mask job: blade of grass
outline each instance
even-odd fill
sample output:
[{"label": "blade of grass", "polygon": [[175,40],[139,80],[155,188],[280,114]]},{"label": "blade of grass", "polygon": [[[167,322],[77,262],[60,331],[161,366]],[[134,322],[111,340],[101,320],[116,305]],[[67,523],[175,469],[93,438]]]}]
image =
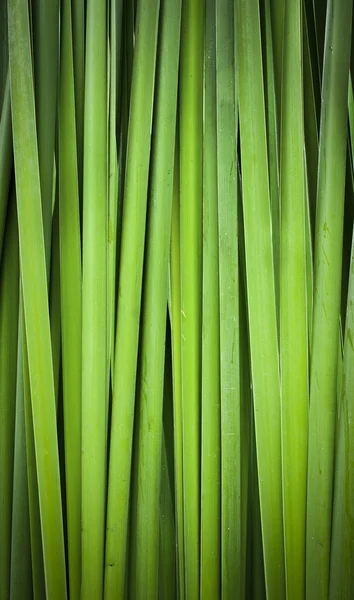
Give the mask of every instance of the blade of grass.
[{"label": "blade of grass", "polygon": [[311,357],[313,306],[313,248],[315,233],[317,186],[318,154],[317,100],[316,94],[319,93],[314,81],[319,81],[317,60],[312,60],[311,54],[314,37],[310,35],[310,24],[313,20],[312,0],[306,0],[306,10],[303,10],[303,77],[304,99],[304,120],[305,154],[306,230],[306,261],[307,295],[308,332],[309,344],[309,361]]},{"label": "blade of grass", "polygon": [[241,177],[238,169],[238,218],[239,224],[238,228],[239,234],[239,279],[240,341],[240,405],[241,467],[241,559],[241,598],[248,598],[248,589],[251,558],[251,541],[249,533],[249,526],[251,514],[252,478],[252,463],[251,459],[252,445],[252,422],[253,418],[252,409],[252,388],[249,339],[249,328],[247,310],[247,291],[244,234],[242,207]]},{"label": "blade of grass", "polygon": [[[121,196],[124,196],[124,188],[126,164],[127,145],[130,103],[131,93],[132,71],[134,51],[134,25],[133,6],[132,2],[124,3],[123,12],[123,62],[121,118],[122,127],[121,134],[121,189]],[[120,227],[121,229],[122,213],[122,203],[120,203],[121,208],[119,213]]]},{"label": "blade of grass", "polygon": [[254,413],[253,399],[251,390],[250,421],[250,446],[249,469],[249,496],[248,509],[249,513],[248,524],[248,542],[247,565],[247,577],[246,598],[251,598],[255,600],[262,600],[266,598],[265,579],[262,540],[261,520],[259,494],[259,486],[257,462],[255,432]]},{"label": "blade of grass", "polygon": [[253,482],[252,515],[252,590],[252,598],[255,600],[264,600],[268,597],[266,593],[266,586],[264,566],[264,557],[262,539],[261,512],[259,490],[259,484],[258,471],[256,461],[256,449],[254,449]]},{"label": "blade of grass", "polygon": [[274,267],[277,319],[278,332],[279,334],[280,274],[280,220],[279,167],[280,122],[278,120],[276,90],[275,85],[275,75],[273,43],[270,4],[270,0],[265,0],[260,4],[261,12],[261,24],[262,52],[265,83],[265,100],[267,135],[267,142],[269,175],[272,232]]},{"label": "blade of grass", "polygon": [[344,347],[343,369],[341,379],[342,386],[341,391],[340,405],[338,443],[336,461],[332,528],[330,586],[329,598],[332,600],[352,597],[354,593],[354,543],[353,519],[354,509],[354,483],[353,479],[354,465],[353,430],[352,416],[353,412],[354,386],[354,356],[353,341],[354,319],[354,238],[353,236],[346,323]]},{"label": "blade of grass", "polygon": [[221,448],[221,546],[222,598],[226,599],[241,595],[241,509],[240,376],[239,301],[238,228],[237,146],[237,134],[238,124],[236,106],[235,31],[234,1],[230,0],[218,0],[216,4],[217,142],[218,224],[218,240],[220,295],[219,301],[220,319]]},{"label": "blade of grass", "polygon": [[138,448],[138,477],[136,531],[136,538],[133,542],[135,558],[133,565],[134,592],[138,598],[145,594],[151,597],[156,597],[158,585],[159,500],[160,494],[163,396],[167,298],[168,294],[168,257],[170,244],[176,123],[181,10],[181,2],[174,0],[162,0],[159,21],[160,25],[152,137],[152,146],[149,207],[147,224],[141,342],[141,382],[139,391],[140,407],[140,424]]},{"label": "blade of grass", "polygon": [[[353,79],[351,70],[349,74],[348,95],[348,102],[349,124],[349,133],[351,145],[351,159],[353,159],[352,152],[353,152],[354,124],[354,104],[353,83]],[[353,35],[352,40],[353,42]]]},{"label": "blade of grass", "polygon": [[[45,588],[42,537],[40,515],[39,496],[35,449],[35,442],[33,424],[33,415],[31,403],[31,397],[28,362],[28,356],[25,327],[22,330],[23,337],[22,341],[23,351],[23,375],[22,379],[25,417],[26,435],[26,447],[28,494],[30,523],[33,591],[35,598],[42,598],[45,594]],[[59,373],[60,339],[60,321],[52,310],[56,307],[50,303],[50,317],[51,339],[52,343],[57,341],[55,338],[57,334],[59,338],[59,343],[54,349],[58,349],[57,354],[53,354],[53,347],[52,345],[53,368],[55,397],[57,409],[57,381]],[[55,259],[56,253],[56,247],[51,255],[51,263]],[[58,226],[58,219],[55,219],[55,214],[54,212],[53,227]],[[21,297],[21,310],[24,323],[23,306],[23,300]],[[55,300],[57,290],[53,290],[53,297]],[[51,275],[51,281],[54,280],[55,271]],[[52,289],[52,285],[50,285],[50,292]],[[50,294],[50,301],[53,299]]]},{"label": "blade of grass", "polygon": [[309,355],[308,359],[310,363],[311,357],[312,332],[313,314],[313,286],[314,288],[313,279],[313,241],[311,229],[311,220],[309,195],[309,184],[308,169],[306,159],[306,148],[305,150],[305,228],[306,261],[306,278],[307,300],[307,319],[308,339]]},{"label": "blade of grass", "polygon": [[82,578],[81,599],[101,599],[103,592],[106,494],[106,410],[108,388],[107,331],[107,232],[108,210],[107,177],[107,70],[106,5],[98,0],[89,0],[87,4],[86,42],[84,139],[83,229],[82,327],[82,514]]},{"label": "blade of grass", "polygon": [[340,312],[341,328],[342,341],[344,338],[345,326],[346,322],[347,304],[351,258],[352,239],[354,215],[354,177],[349,136],[350,130],[348,128],[348,134],[346,154],[346,168],[345,191],[344,212],[343,235],[342,266],[341,295],[341,308]]},{"label": "blade of grass", "polygon": [[[282,83],[283,61],[283,47],[284,25],[284,15],[286,0],[266,0],[266,11],[270,11],[271,24],[273,48],[274,68],[275,96],[275,101],[277,117],[277,122],[279,125],[281,121],[282,101]],[[278,129],[278,143],[280,140],[280,126]]]},{"label": "blade of grass", "polygon": [[60,293],[60,273],[59,240],[59,212],[58,187],[58,181],[54,182],[54,193],[56,196],[53,213],[52,226],[52,238],[51,258],[50,275],[49,298],[50,321],[52,350],[53,366],[54,384],[56,404],[56,410],[58,410],[58,402],[61,355],[61,336]]},{"label": "blade of grass", "polygon": [[55,132],[55,128],[57,113],[57,95],[59,40],[59,0],[37,0],[32,6],[32,19],[33,33],[32,37],[33,49],[34,77],[37,132],[38,153],[40,176],[43,224],[48,284],[49,286],[49,274],[51,250],[53,181],[53,175]]},{"label": "blade of grass", "polygon": [[11,175],[13,163],[12,135],[11,122],[10,81],[9,70],[8,72],[4,94],[4,98],[2,106],[0,125],[0,261],[1,259],[4,233],[9,192]]},{"label": "blade of grass", "polygon": [[150,151],[150,138],[152,115],[159,8],[159,0],[150,1],[139,0],[137,16],[131,96],[123,213],[116,336],[109,475],[105,571],[105,599],[123,597],[125,580],[128,520],[133,432],[138,343],[146,213]]},{"label": "blade of grass", "polygon": [[[59,4],[58,0],[51,0],[47,2],[40,1],[31,6],[31,38],[32,46],[36,125],[42,211],[42,218],[47,279],[47,285],[50,289],[50,278],[52,227],[54,145],[55,139],[55,127],[57,111],[58,32]],[[44,593],[43,551],[41,538],[40,507],[38,484],[38,478],[35,455],[35,438],[31,400],[26,333],[24,332],[23,342],[24,346],[24,396],[26,427],[26,438],[29,494],[32,560],[34,597],[41,597]],[[53,363],[54,390],[56,391],[55,383],[54,366],[58,370],[59,362]],[[53,324],[57,323],[57,315],[53,314]]]},{"label": "blade of grass", "polygon": [[31,600],[33,596],[32,589],[32,574],[31,557],[28,490],[26,450],[24,404],[23,389],[23,362],[22,339],[23,333],[22,328],[23,314],[21,309],[19,315],[17,354],[16,409],[15,422],[14,467],[13,476],[13,493],[12,516],[11,551],[10,596],[10,600]]},{"label": "blade of grass", "polygon": [[177,573],[176,548],[175,510],[174,491],[174,457],[173,452],[174,448],[173,429],[173,388],[172,365],[172,354],[170,324],[167,324],[165,363],[164,390],[162,455],[161,460],[160,518],[159,570],[159,597],[168,600],[174,600],[177,596],[177,582],[176,577]]},{"label": "blade of grass", "polygon": [[[129,115],[130,94],[131,86],[131,78],[132,74],[129,68],[131,69],[132,58],[129,52],[133,53],[133,45],[129,43],[130,37],[133,38],[133,31],[129,31],[128,24],[126,18],[126,5],[124,2],[122,13],[122,54],[120,67],[122,71],[121,78],[121,93],[116,95],[119,100],[119,115],[117,115],[117,137],[118,167],[119,171],[118,176],[118,193],[116,235],[116,259],[115,259],[117,271],[116,276],[115,299],[115,312],[117,312],[117,302],[120,258],[120,251],[122,232],[122,219],[124,199],[124,193],[126,161]],[[113,381],[114,371],[114,361],[115,337],[112,346],[113,349],[111,361],[111,376]]]},{"label": "blade of grass", "polygon": [[[31,402],[30,379],[28,363],[28,352],[27,347],[25,326],[22,330],[23,337],[22,341],[23,351],[23,375],[22,379],[25,417],[26,435],[26,448],[28,493],[31,541],[32,569],[33,592],[35,598],[42,598],[45,594],[45,576],[44,571],[42,538],[40,514],[40,506],[37,474],[33,417]],[[55,356],[52,350],[55,398],[57,407],[57,391],[55,374],[58,378],[59,364],[59,356]],[[53,343],[53,336],[57,331],[58,320],[56,315],[51,313],[51,319],[50,323],[51,331],[51,340]],[[21,310],[24,324],[25,320],[23,312],[23,298],[21,298]],[[60,320],[59,322],[59,350],[60,348]],[[51,257],[53,260],[56,254],[54,250]],[[53,219],[53,226],[56,224]]]},{"label": "blade of grass", "polygon": [[79,599],[81,586],[81,424],[82,320],[81,255],[79,186],[77,152],[75,114],[74,64],[73,59],[71,4],[70,0],[63,0],[61,15],[61,45],[60,62],[58,156],[59,196],[58,201],[59,209],[60,281],[62,336],[62,360],[65,458],[68,563],[70,597]]},{"label": "blade of grass", "polygon": [[185,0],[182,9],[181,49],[179,102],[180,146],[180,230],[181,320],[182,409],[183,423],[183,458],[185,572],[185,591],[187,598],[199,599],[200,527],[200,417],[201,373],[201,305],[202,277],[202,205],[203,183],[202,179],[203,153],[203,78],[204,44],[204,0]]},{"label": "blade of grass", "polygon": [[309,387],[308,368],[307,292],[306,285],[306,228],[303,89],[302,58],[302,0],[291,0],[285,4],[284,25],[281,142],[281,289],[280,316],[280,352],[282,395],[281,421],[282,435],[283,511],[287,600],[304,598],[305,590],[306,503]]},{"label": "blade of grass", "polygon": [[163,436],[161,472],[161,488],[160,511],[160,530],[159,553],[159,598],[168,600],[176,598],[176,577],[175,542],[175,535],[173,505],[172,499],[173,495],[169,479],[166,453],[165,434]]},{"label": "blade of grass", "polygon": [[29,364],[38,478],[46,585],[46,591],[50,598],[66,598],[66,584],[57,438],[54,389],[45,262],[45,251],[41,207],[41,197],[36,133],[28,6],[24,0],[9,0],[8,9],[10,61],[10,81],[18,215],[20,247],[20,256]]},{"label": "blade of grass", "polygon": [[0,106],[2,105],[4,97],[5,92],[7,75],[8,71],[8,43],[7,20],[7,2],[3,2],[0,7]]},{"label": "blade of grass", "polygon": [[201,537],[200,592],[202,599],[209,595],[213,597],[220,597],[221,589],[221,424],[220,401],[220,352],[218,230],[217,144],[216,83],[216,9],[215,0],[207,0],[206,5],[204,69],[204,146],[203,169],[203,291],[202,318],[202,355],[201,444]]},{"label": "blade of grass", "polygon": [[109,307],[108,312],[108,354],[111,365],[112,375],[114,367],[114,340],[116,316],[117,251],[118,239],[117,241],[118,225],[118,180],[119,176],[117,144],[117,111],[118,99],[121,93],[120,71],[121,57],[122,18],[123,6],[123,1],[111,0],[110,28],[110,44],[111,50],[110,73],[109,122],[109,194],[108,251],[109,255],[108,294]]},{"label": "blade of grass", "polygon": [[[33,593],[35,600],[45,597],[45,581],[42,536],[40,514],[40,505],[36,462],[35,439],[33,420],[33,414],[31,402],[30,377],[28,362],[28,350],[26,340],[26,330],[24,326],[22,330],[23,335],[22,340],[23,374],[23,390],[26,436],[27,479],[28,483],[29,512],[31,543],[32,574],[33,588]],[[23,297],[20,308],[24,325],[25,319],[23,308]]]},{"label": "blade of grass", "polygon": [[[344,343],[342,331],[342,327],[340,325],[339,332],[338,352],[337,367],[337,384],[336,388],[337,398],[336,423],[335,440],[335,444],[334,457],[336,459],[339,440],[340,432],[340,425],[341,403],[342,382],[343,372],[343,357]],[[333,473],[336,475],[336,472]]]},{"label": "blade of grass", "polygon": [[284,552],[282,516],[280,414],[280,388],[273,259],[272,245],[266,136],[259,11],[257,0],[239,0],[237,15],[238,61],[241,154],[243,189],[243,204],[245,231],[245,241],[251,362],[255,412],[255,420],[265,571],[267,595],[274,600],[285,598]]},{"label": "blade of grass", "polygon": [[85,0],[76,0],[71,2],[72,22],[72,48],[74,72],[75,100],[75,115],[76,135],[77,157],[78,180],[79,186],[80,209],[82,209],[83,171],[83,158],[84,154],[83,150],[84,136],[84,108],[85,86],[85,43],[86,23],[85,14],[86,4]]},{"label": "blade of grass", "polygon": [[304,10],[303,12],[303,66],[304,110],[304,131],[305,139],[308,193],[308,197],[310,214],[311,236],[314,240],[315,232],[316,210],[317,186],[318,154],[318,134],[315,93],[313,66],[311,61],[310,48],[310,39],[308,25]]},{"label": "blade of grass", "polygon": [[336,381],[338,357],[338,329],[340,313],[341,273],[346,150],[347,101],[352,13],[352,1],[338,2],[330,0],[327,5],[327,16],[324,60],[317,196],[314,285],[314,308],[310,394],[310,418],[307,504],[306,589],[307,597],[328,598],[333,480],[334,440],[336,413]]},{"label": "blade of grass", "polygon": [[10,199],[7,214],[3,252],[1,261],[0,282],[0,400],[1,404],[0,431],[0,477],[1,481],[0,494],[0,600],[7,600],[10,595],[11,536],[14,454],[17,363],[18,316],[19,306],[19,259],[16,202],[15,194],[13,189]]},{"label": "blade of grass", "polygon": [[173,406],[174,441],[175,498],[176,543],[177,547],[177,585],[178,597],[184,600],[185,596],[185,575],[184,542],[183,471],[182,406],[181,355],[181,299],[180,276],[180,191],[179,162],[180,164],[178,131],[177,130],[176,141],[172,209],[171,242],[169,273],[169,310],[171,326],[172,364]]}]

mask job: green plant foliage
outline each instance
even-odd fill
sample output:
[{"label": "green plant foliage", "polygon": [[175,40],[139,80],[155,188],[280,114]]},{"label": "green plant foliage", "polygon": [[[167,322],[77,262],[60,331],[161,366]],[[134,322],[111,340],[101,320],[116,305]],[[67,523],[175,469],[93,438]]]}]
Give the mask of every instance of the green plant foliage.
[{"label": "green plant foliage", "polygon": [[354,598],[354,340],[354,191],[353,0],[5,0],[0,3],[0,600],[341,600]]}]

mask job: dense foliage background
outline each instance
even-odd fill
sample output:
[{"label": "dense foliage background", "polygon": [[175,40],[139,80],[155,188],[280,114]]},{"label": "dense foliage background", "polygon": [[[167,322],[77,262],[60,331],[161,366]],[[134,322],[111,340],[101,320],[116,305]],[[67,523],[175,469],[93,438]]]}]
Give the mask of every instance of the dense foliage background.
[{"label": "dense foliage background", "polygon": [[340,600],[354,598],[354,269],[352,243],[354,209],[353,143],[354,128],[352,0],[2,0],[0,10],[0,599],[90,600],[132,598]]}]

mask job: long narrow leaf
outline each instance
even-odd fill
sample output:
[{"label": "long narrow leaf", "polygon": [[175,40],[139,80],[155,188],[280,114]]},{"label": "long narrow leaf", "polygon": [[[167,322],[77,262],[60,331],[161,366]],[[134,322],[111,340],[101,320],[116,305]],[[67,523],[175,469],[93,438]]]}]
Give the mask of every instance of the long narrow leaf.
[{"label": "long narrow leaf", "polygon": [[17,358],[18,319],[19,305],[19,256],[16,205],[16,197],[12,191],[10,199],[0,274],[0,410],[1,414],[0,423],[0,477],[1,481],[0,494],[0,600],[9,599],[10,585],[11,530],[12,514],[14,449],[15,431],[15,423]]},{"label": "long narrow leaf", "polygon": [[237,21],[241,155],[243,186],[243,202],[250,339],[252,378],[255,409],[255,421],[265,572],[267,594],[274,600],[285,598],[284,551],[282,513],[280,414],[281,402],[273,259],[271,230],[269,188],[261,50],[258,1],[254,0],[240,0],[238,4]]},{"label": "long narrow leaf", "polygon": [[20,256],[27,339],[37,466],[47,594],[53,599],[66,597],[66,586],[63,532],[55,406],[55,398],[52,363],[43,229],[41,209],[41,198],[36,133],[28,6],[24,0],[10,0],[8,4],[10,64],[10,81],[18,214],[20,247]]},{"label": "long narrow leaf", "polygon": [[330,545],[333,481],[334,437],[335,433],[337,385],[336,377],[338,352],[338,332],[340,309],[341,272],[346,154],[347,101],[352,12],[352,0],[341,2],[329,0],[327,7],[326,37],[324,59],[317,196],[314,287],[314,310],[311,367],[307,505],[306,592],[308,597],[327,598],[329,585]]},{"label": "long narrow leaf", "polygon": [[202,330],[202,396],[201,415],[202,419],[201,436],[201,554],[200,593],[203,598],[209,594],[219,598],[221,590],[221,424],[220,401],[220,348],[219,303],[218,225],[217,150],[216,70],[216,7],[215,0],[207,0],[206,5],[205,36],[205,47],[204,104],[205,108],[204,127],[203,190],[203,283]]},{"label": "long narrow leaf", "polygon": [[216,4],[216,56],[217,78],[217,153],[219,264],[220,296],[219,302],[220,316],[221,451],[221,489],[222,505],[221,528],[222,568],[222,596],[225,600],[241,594],[241,478],[240,379],[239,294],[238,229],[237,141],[238,127],[236,97],[235,40],[234,24],[236,21],[234,13],[234,2],[230,0],[218,0]]},{"label": "long narrow leaf", "polygon": [[4,100],[2,106],[0,125],[0,260],[1,258],[6,215],[6,211],[8,200],[11,173],[13,162],[13,158],[11,122],[10,93],[10,76],[8,72],[4,94]]},{"label": "long narrow leaf", "polygon": [[137,16],[136,37],[131,94],[127,156],[125,179],[118,299],[111,434],[109,475],[107,527],[105,569],[105,598],[122,597],[124,592],[126,563],[129,499],[134,417],[139,326],[147,198],[150,151],[150,136],[152,116],[159,9],[159,0],[150,1],[139,0]]},{"label": "long narrow leaf", "polygon": [[[17,356],[16,405],[14,459],[13,484],[12,522],[11,543],[10,600],[31,600],[33,596],[32,589],[32,572],[30,538],[29,509],[26,450],[24,404],[23,389],[23,358],[22,345],[23,311],[19,309]],[[21,569],[17,568],[20,563]]]},{"label": "long narrow leaf", "polygon": [[308,420],[308,402],[309,398],[306,265],[306,226],[303,93],[302,54],[302,9],[301,0],[291,0],[285,4],[282,93],[281,154],[281,278],[280,331],[282,402],[282,459],[285,553],[287,598],[303,598],[305,591],[305,559]]},{"label": "long narrow leaf", "polygon": [[203,113],[202,109],[203,95],[203,65],[205,0],[184,0],[182,10],[181,51],[179,100],[180,148],[180,201],[181,335],[182,395],[183,430],[184,524],[185,563],[185,588],[187,598],[199,599],[200,521],[200,411],[201,389],[201,301],[202,279],[202,174]]},{"label": "long narrow leaf", "polygon": [[171,239],[171,249],[169,271],[169,310],[171,326],[172,366],[173,406],[174,441],[175,498],[176,539],[177,551],[178,593],[181,600],[185,598],[185,571],[184,548],[184,518],[183,495],[183,459],[182,402],[181,367],[181,301],[180,278],[180,199],[179,186],[180,182],[179,175],[179,145],[177,134],[176,141],[172,210]]},{"label": "long narrow leaf", "polygon": [[87,4],[85,92],[83,214],[83,259],[82,304],[82,577],[81,598],[101,599],[103,592],[106,494],[106,409],[108,394],[107,325],[107,232],[108,210],[107,175],[107,83],[106,3],[97,0],[90,0]]},{"label": "long narrow leaf", "polygon": [[167,300],[168,296],[168,258],[170,245],[176,122],[181,10],[181,0],[161,0],[157,75],[154,109],[150,186],[150,201],[147,224],[146,254],[142,316],[141,349],[141,380],[139,392],[140,406],[140,422],[138,454],[138,475],[136,537],[132,542],[135,547],[135,560],[133,564],[132,583],[136,597],[142,597],[145,593],[150,597],[156,597],[158,586],[159,499],[160,495],[164,366]]},{"label": "long narrow leaf", "polygon": [[79,204],[79,189],[75,117],[74,71],[73,60],[71,5],[70,0],[64,0],[62,7],[61,44],[61,64],[59,94],[59,210],[61,316],[62,326],[62,355],[65,459],[69,584],[70,596],[75,598],[80,596],[81,582],[81,385],[82,353],[81,340],[82,330],[81,325],[82,315],[80,215]]}]

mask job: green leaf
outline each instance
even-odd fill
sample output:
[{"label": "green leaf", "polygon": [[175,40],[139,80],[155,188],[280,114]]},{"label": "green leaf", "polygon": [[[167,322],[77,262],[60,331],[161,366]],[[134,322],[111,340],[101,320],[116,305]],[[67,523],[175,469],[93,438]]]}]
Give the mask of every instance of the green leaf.
[{"label": "green leaf", "polygon": [[181,600],[185,599],[185,570],[184,537],[183,472],[183,426],[182,403],[181,339],[181,298],[180,275],[180,198],[179,139],[177,130],[175,157],[173,190],[171,236],[171,246],[169,270],[169,311],[171,327],[172,367],[173,407],[174,447],[175,491],[175,509],[178,581],[178,593]]},{"label": "green leaf", "polygon": [[[84,118],[84,150],[82,284],[82,513],[82,576],[81,599],[101,599],[103,594],[106,494],[106,425],[108,397],[107,316],[107,246],[108,230],[107,145],[107,77],[106,4],[98,0],[89,0],[87,4],[86,27],[85,113]],[[76,253],[76,270],[78,258]]]},{"label": "green leaf", "polygon": [[1,477],[0,500],[0,598],[4,600],[10,596],[11,533],[12,527],[13,472],[14,466],[15,415],[16,399],[18,321],[19,307],[19,258],[16,201],[16,197],[13,189],[10,198],[6,223],[4,245],[1,262],[0,277],[0,388],[1,408],[0,431],[0,471]]},{"label": "green leaf", "polygon": [[4,97],[1,114],[0,125],[0,261],[1,259],[4,233],[5,229],[6,212],[8,201],[11,174],[13,163],[12,133],[11,126],[10,88],[10,77],[8,71],[4,93]]},{"label": "green leaf", "polygon": [[284,546],[283,539],[282,508],[280,411],[281,403],[273,257],[266,136],[259,12],[258,2],[254,0],[239,0],[237,15],[238,65],[240,128],[245,244],[252,379],[255,410],[255,421],[260,499],[266,586],[268,596],[275,600],[285,598]]},{"label": "green leaf", "polygon": [[150,597],[156,597],[158,586],[159,510],[161,469],[162,421],[166,324],[168,289],[168,262],[170,245],[176,122],[181,10],[181,1],[162,0],[160,9],[158,57],[152,135],[149,206],[147,224],[144,273],[144,288],[142,302],[141,344],[140,348],[141,366],[138,399],[139,420],[137,458],[137,515],[133,514],[133,563],[130,570],[132,594],[141,597],[146,594]]},{"label": "green leaf", "polygon": [[198,600],[199,596],[200,558],[200,415],[201,393],[201,330],[202,306],[201,302],[202,282],[202,223],[203,165],[203,110],[204,15],[205,5],[204,0],[185,0],[182,7],[182,14],[179,105],[180,145],[180,250],[181,302],[181,355],[182,379],[183,448],[185,577],[185,596]]},{"label": "green leaf", "polygon": [[209,594],[214,597],[219,597],[221,590],[221,422],[220,399],[220,335],[219,312],[219,278],[217,156],[217,117],[216,94],[216,9],[215,0],[206,0],[204,99],[205,105],[204,130],[203,184],[203,273],[202,332],[201,447],[201,534],[200,595],[205,598]]},{"label": "green leaf", "polygon": [[110,450],[107,526],[105,566],[105,600],[124,594],[126,562],[132,450],[138,346],[146,213],[150,152],[150,136],[152,116],[159,9],[159,1],[139,0],[136,21],[136,42],[134,54],[125,181],[119,280],[114,377]]},{"label": "green leaf", "polygon": [[287,599],[303,598],[305,591],[306,496],[307,482],[308,410],[309,395],[306,258],[306,211],[305,188],[304,126],[302,55],[302,0],[290,0],[285,4],[284,23],[281,141],[281,185],[280,189],[281,207],[281,286],[280,309],[280,344],[282,399],[282,451],[283,507]]},{"label": "green leaf", "polygon": [[39,170],[37,147],[28,6],[24,0],[10,0],[8,6],[10,65],[10,79],[17,201],[20,247],[20,258],[29,367],[37,468],[47,596],[51,598],[66,598],[66,585],[64,547],[56,423],[55,400],[51,347],[43,230]]},{"label": "green leaf", "polygon": [[338,331],[340,312],[344,198],[346,158],[347,110],[349,63],[352,15],[352,1],[339,2],[329,0],[327,6],[326,38],[324,56],[317,198],[314,283],[314,308],[311,365],[309,445],[308,463],[306,573],[306,593],[308,597],[328,598],[332,509],[334,445],[336,413],[338,346]]},{"label": "green leaf", "polygon": [[75,101],[71,6],[70,0],[64,0],[62,6],[59,99],[58,152],[59,204],[60,285],[62,336],[62,363],[66,492],[68,563],[70,597],[80,597],[81,583],[81,392],[82,354],[82,316],[81,255],[79,189],[75,116]]},{"label": "green leaf", "polygon": [[221,530],[222,594],[225,599],[241,595],[241,471],[240,380],[239,285],[238,242],[238,196],[237,173],[237,145],[238,125],[236,109],[236,96],[238,91],[236,87],[235,48],[236,35],[234,29],[236,19],[233,0],[217,0],[216,7],[217,138],[218,227],[218,245],[220,290],[219,299],[220,323],[221,449]]}]

